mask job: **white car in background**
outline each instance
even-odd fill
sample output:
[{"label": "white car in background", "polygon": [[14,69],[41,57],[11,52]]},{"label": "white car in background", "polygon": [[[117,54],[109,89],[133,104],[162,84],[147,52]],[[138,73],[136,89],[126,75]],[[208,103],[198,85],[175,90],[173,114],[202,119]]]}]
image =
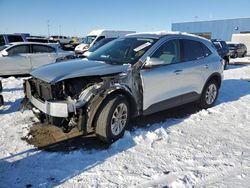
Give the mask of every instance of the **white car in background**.
[{"label": "white car in background", "polygon": [[50,38],[48,39],[53,40],[61,44],[68,44],[73,41],[72,40],[70,37],[62,36],[50,36]]},{"label": "white car in background", "polygon": [[74,58],[75,56],[74,52],[64,51],[60,49],[58,44],[49,44],[29,42],[19,42],[17,43],[11,43],[7,45],[0,47],[0,75],[4,76],[5,75],[10,75],[27,74],[31,72],[31,70],[46,64],[58,62],[63,60],[70,59]]},{"label": "white car in background", "polygon": [[101,40],[107,38],[115,38],[124,37],[125,35],[135,33],[135,31],[128,31],[110,30],[94,30],[90,32],[79,45],[75,47],[75,53],[80,54],[82,54],[88,50],[88,49]]}]

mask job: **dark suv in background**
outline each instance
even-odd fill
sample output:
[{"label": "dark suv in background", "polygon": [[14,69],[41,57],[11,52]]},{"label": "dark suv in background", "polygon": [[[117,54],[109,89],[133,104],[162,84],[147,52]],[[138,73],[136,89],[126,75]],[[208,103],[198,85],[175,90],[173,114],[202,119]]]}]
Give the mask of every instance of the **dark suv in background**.
[{"label": "dark suv in background", "polygon": [[246,48],[245,44],[241,43],[229,42],[227,43],[229,48],[230,53],[230,57],[236,58],[239,57],[245,57],[247,53],[247,46]]},{"label": "dark suv in background", "polygon": [[10,43],[15,42],[22,42],[26,41],[26,40],[25,36],[24,36],[20,34],[0,34],[0,46],[3,46]]},{"label": "dark suv in background", "polygon": [[224,67],[225,70],[228,64],[229,64],[230,58],[229,48],[226,42],[225,41],[216,39],[213,39],[211,40],[214,45],[216,48],[218,53],[221,57],[222,58],[223,58],[225,62]]}]

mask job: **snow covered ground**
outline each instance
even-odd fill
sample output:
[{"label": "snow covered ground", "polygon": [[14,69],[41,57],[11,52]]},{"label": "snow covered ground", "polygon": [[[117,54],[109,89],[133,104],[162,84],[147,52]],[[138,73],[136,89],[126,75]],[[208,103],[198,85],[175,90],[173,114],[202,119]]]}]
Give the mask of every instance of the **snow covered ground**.
[{"label": "snow covered ground", "polygon": [[[222,85],[216,106],[207,110],[202,110],[189,114],[186,107],[179,107],[176,111],[184,111],[182,116],[171,118],[166,114],[172,111],[165,111],[154,115],[155,123],[149,122],[147,126],[139,126],[140,122],[134,121],[135,127],[132,131],[126,132],[124,137],[106,149],[95,147],[88,147],[68,152],[49,152],[38,150],[20,138],[27,135],[35,120],[31,112],[27,111],[22,114],[17,110],[22,97],[22,79],[9,78],[3,79],[4,90],[3,94],[7,105],[0,113],[0,187],[51,187],[55,186],[62,187],[194,187],[249,187],[250,181],[250,82],[246,81],[250,76],[250,66],[236,65],[230,65],[224,73],[225,78]],[[141,119],[147,122],[147,117]],[[164,114],[166,118],[162,121]]]}]

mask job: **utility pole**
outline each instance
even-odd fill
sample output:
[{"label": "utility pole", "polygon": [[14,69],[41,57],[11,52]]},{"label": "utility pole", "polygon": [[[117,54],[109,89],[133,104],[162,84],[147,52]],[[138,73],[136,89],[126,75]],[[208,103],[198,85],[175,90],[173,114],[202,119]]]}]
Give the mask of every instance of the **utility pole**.
[{"label": "utility pole", "polygon": [[48,37],[50,37],[50,20],[47,20],[47,27],[48,33]]},{"label": "utility pole", "polygon": [[59,36],[61,36],[61,25],[59,25]]}]

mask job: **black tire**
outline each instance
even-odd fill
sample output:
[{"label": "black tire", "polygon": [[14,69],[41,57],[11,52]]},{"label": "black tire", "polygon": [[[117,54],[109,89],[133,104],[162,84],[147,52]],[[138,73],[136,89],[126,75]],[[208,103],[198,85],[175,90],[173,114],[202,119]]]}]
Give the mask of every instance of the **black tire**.
[{"label": "black tire", "polygon": [[245,57],[247,53],[246,50],[242,55],[242,57]]},{"label": "black tire", "polygon": [[2,95],[0,93],[0,107],[4,105],[4,100]]},{"label": "black tire", "polygon": [[[201,96],[199,100],[198,99],[198,104],[201,108],[205,109],[209,108],[213,106],[218,96],[219,92],[218,82],[214,79],[210,79],[212,80],[208,81],[204,88]],[[208,96],[207,96],[210,89],[211,92],[211,88],[212,86],[215,87],[216,91],[216,93],[213,98],[214,99],[209,102],[208,101]],[[214,89],[213,87],[212,89]]]},{"label": "black tire", "polygon": [[237,52],[234,54],[234,58],[237,58],[238,57],[238,53]]},{"label": "black tire", "polygon": [[229,60],[226,58],[224,58],[225,63],[224,66],[224,70],[226,70],[229,63]]},{"label": "black tire", "polygon": [[[103,141],[108,142],[106,143],[111,143],[122,137],[128,124],[130,117],[130,106],[127,99],[122,95],[112,95],[105,99],[105,100],[99,109],[96,116],[95,123],[95,132],[97,137]],[[122,106],[125,105],[127,110],[127,114],[125,124],[121,130],[118,134],[114,134],[111,129],[112,129],[111,126],[113,119],[112,119],[116,109],[119,109],[120,106]]]}]

